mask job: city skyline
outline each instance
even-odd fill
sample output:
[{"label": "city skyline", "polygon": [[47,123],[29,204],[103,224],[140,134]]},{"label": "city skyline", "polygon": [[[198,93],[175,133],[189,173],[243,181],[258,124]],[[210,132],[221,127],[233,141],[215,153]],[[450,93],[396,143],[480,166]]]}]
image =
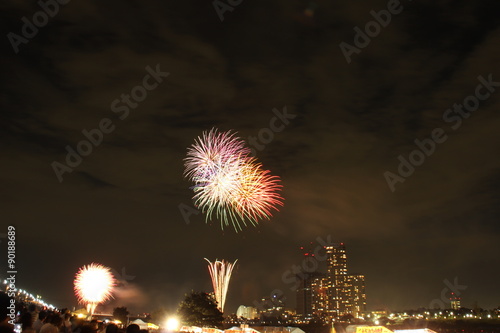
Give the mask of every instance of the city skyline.
[{"label": "city skyline", "polygon": [[[444,287],[439,298],[432,300],[428,306],[422,305],[412,308],[399,309],[386,307],[372,308],[368,309],[365,286],[365,275],[358,273],[348,274],[348,264],[346,246],[344,242],[334,243],[313,248],[313,242],[307,247],[300,246],[303,257],[301,265],[295,265],[294,276],[296,284],[290,290],[296,290],[295,297],[288,299],[282,289],[276,286],[269,296],[257,297],[251,305],[240,304],[236,311],[223,311],[223,308],[218,307],[226,316],[241,311],[247,313],[255,309],[257,313],[279,311],[294,311],[303,318],[310,319],[317,317],[329,321],[333,318],[337,320],[348,314],[353,315],[354,318],[363,318],[367,313],[388,312],[398,312],[421,309],[438,310],[458,310],[463,307],[473,309],[478,307],[477,301],[471,306],[462,306],[460,296],[467,287],[459,284],[457,278],[453,281],[444,280],[444,284],[454,291],[445,292],[449,289]],[[121,274],[113,269],[118,287],[112,291],[120,295],[130,293],[137,297],[137,290],[134,291],[135,287],[129,288],[127,281],[134,280],[135,276],[127,276],[124,269]],[[212,289],[217,281],[213,279],[212,275],[218,272],[226,278],[227,273],[231,274],[237,260],[233,264],[225,262],[228,267],[222,271],[219,266],[223,261],[216,260],[213,264],[205,258],[209,263],[209,270]],[[42,301],[40,295],[34,296],[27,290],[18,288],[26,298],[33,298],[38,302]],[[104,302],[99,308],[111,309],[110,302]],[[199,289],[203,292],[212,293],[215,299],[222,298],[222,294],[217,297],[213,291]],[[114,306],[120,305],[121,298],[113,300]],[[139,312],[151,312],[151,308],[144,308]],[[9,282],[4,280],[4,286],[8,286]],[[234,298],[232,304],[239,304]],[[80,306],[73,303],[73,307],[77,308]],[[313,266],[308,268],[311,261]],[[282,278],[282,283],[287,279]],[[297,300],[294,304],[291,300]],[[163,308],[164,304],[159,307]]]}]

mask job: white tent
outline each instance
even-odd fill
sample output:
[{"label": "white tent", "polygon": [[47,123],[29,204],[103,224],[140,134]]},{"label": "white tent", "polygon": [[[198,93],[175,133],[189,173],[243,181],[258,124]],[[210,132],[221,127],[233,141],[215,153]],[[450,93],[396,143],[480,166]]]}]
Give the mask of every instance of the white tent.
[{"label": "white tent", "polygon": [[418,329],[394,330],[395,333],[436,333],[436,332],[430,329],[426,328],[421,328],[423,329]]},{"label": "white tent", "polygon": [[148,328],[148,327],[147,323],[146,323],[140,319],[137,319],[129,323],[132,324],[136,324],[140,327],[141,331],[143,329],[147,330]]},{"label": "white tent", "polygon": [[287,328],[289,331],[289,333],[304,333],[306,332],[301,329],[297,327],[287,327]]},{"label": "white tent", "polygon": [[225,330],[225,332],[234,333],[234,332],[249,333],[260,333],[260,332],[252,328],[246,327],[248,328],[243,328],[235,326]]}]

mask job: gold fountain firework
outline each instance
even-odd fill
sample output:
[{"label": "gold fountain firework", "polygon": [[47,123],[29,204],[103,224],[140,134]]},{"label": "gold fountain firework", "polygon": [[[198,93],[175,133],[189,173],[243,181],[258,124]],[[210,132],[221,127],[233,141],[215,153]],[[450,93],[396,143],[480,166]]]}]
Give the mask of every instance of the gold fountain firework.
[{"label": "gold fountain firework", "polygon": [[209,263],[208,268],[211,276],[216,302],[217,300],[219,310],[223,313],[227,293],[232,271],[237,260],[233,263],[228,262],[224,260],[220,261],[216,259],[212,264],[206,257],[205,260]]}]

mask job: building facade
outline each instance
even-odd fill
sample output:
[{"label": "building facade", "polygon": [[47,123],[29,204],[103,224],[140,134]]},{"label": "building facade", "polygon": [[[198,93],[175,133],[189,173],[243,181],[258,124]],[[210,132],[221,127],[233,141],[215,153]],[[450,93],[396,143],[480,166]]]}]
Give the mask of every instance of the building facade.
[{"label": "building facade", "polygon": [[258,318],[258,316],[259,316],[256,308],[251,306],[248,306],[240,305],[237,310],[236,314],[238,318],[253,319]]},{"label": "building facade", "polygon": [[[347,315],[351,315],[355,317],[360,317],[366,310],[366,302],[365,279],[364,275],[358,274],[352,275],[348,274],[346,249],[344,243],[327,246],[324,248],[326,255],[326,273],[312,272],[298,275],[299,281],[299,287],[297,290],[297,313],[302,315],[304,319],[316,317],[324,318],[329,321],[339,319]],[[309,252],[304,254],[308,256]]]},{"label": "building facade", "polygon": [[366,300],[365,283],[365,279],[364,275],[359,274],[355,275],[349,275],[350,300],[351,304],[350,313],[355,317],[361,317],[366,311]]}]

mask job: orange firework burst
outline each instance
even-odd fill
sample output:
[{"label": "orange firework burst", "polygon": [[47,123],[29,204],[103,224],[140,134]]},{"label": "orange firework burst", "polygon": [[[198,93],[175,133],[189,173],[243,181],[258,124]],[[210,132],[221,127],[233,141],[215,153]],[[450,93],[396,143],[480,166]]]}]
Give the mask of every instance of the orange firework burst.
[{"label": "orange firework burst", "polygon": [[115,283],[115,279],[109,268],[99,264],[92,263],[89,265],[81,267],[76,275],[74,282],[74,287],[75,293],[78,299],[79,303],[87,304],[87,309],[91,315],[94,311],[96,306],[100,303],[104,302],[112,297],[112,293]]},{"label": "orange firework burst", "polygon": [[260,218],[267,217],[272,215],[271,210],[275,210],[277,205],[283,206],[281,195],[277,192],[282,188],[279,184],[279,177],[271,175],[269,170],[263,170],[261,164],[253,163],[249,163],[242,169],[243,179],[240,186],[233,196],[233,204],[240,213],[241,211],[241,215],[256,223]]}]

